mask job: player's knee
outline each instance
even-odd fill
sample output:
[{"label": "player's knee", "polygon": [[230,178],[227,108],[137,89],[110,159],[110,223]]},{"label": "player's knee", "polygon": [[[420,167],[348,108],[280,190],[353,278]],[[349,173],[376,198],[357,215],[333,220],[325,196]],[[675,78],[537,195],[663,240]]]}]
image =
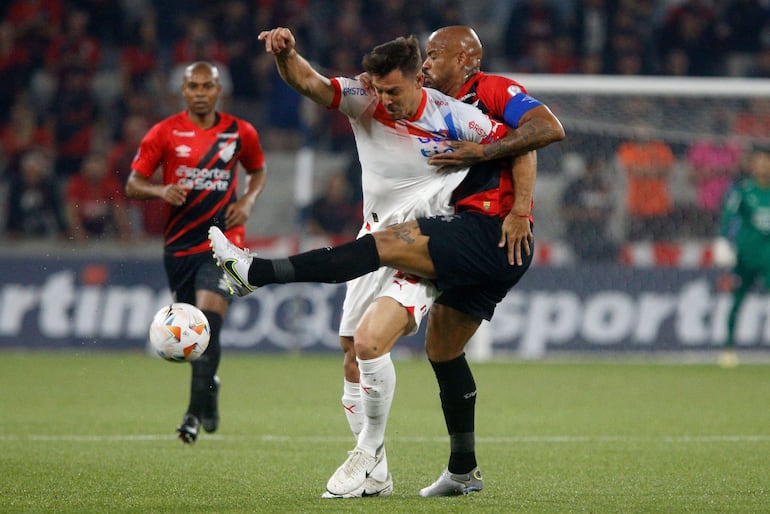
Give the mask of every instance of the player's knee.
[{"label": "player's knee", "polygon": [[433,362],[446,362],[454,359],[460,356],[464,353],[466,345],[469,339],[466,334],[457,332],[451,333],[441,330],[437,331],[429,330],[436,325],[430,325],[425,342],[425,351],[429,360]]},{"label": "player's knee", "polygon": [[374,359],[383,355],[382,349],[382,345],[377,344],[376,340],[367,339],[363,339],[360,341],[357,340],[355,345],[357,357],[364,360]]},{"label": "player's knee", "polygon": [[387,352],[386,345],[380,339],[367,331],[366,330],[358,329],[355,334],[354,352],[357,357],[364,360],[374,359],[383,355]]},{"label": "player's knee", "polygon": [[460,347],[446,345],[432,344],[426,341],[425,348],[426,355],[431,362],[446,362],[455,359],[464,353],[464,345],[458,346]]}]

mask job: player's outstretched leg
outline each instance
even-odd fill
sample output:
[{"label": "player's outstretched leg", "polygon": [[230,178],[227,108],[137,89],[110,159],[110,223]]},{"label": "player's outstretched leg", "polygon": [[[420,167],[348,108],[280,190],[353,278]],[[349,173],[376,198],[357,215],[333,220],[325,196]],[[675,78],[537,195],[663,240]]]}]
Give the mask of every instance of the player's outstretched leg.
[{"label": "player's outstretched leg", "polygon": [[483,482],[480,470],[477,466],[467,474],[454,474],[445,469],[442,474],[434,483],[420,491],[420,496],[425,497],[443,496],[466,495],[483,490]]},{"label": "player's outstretched leg", "polygon": [[240,296],[246,296],[258,288],[248,282],[248,277],[249,268],[253,259],[253,255],[247,250],[238,247],[227,239],[219,228],[213,226],[209,228],[209,236],[210,244],[215,261],[225,272],[225,278],[231,293]]}]

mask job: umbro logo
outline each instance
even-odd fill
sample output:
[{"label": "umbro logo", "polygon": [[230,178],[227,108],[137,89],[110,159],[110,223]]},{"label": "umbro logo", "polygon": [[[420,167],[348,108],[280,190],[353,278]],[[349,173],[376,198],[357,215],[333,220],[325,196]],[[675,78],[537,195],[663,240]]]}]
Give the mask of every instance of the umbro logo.
[{"label": "umbro logo", "polygon": [[177,156],[181,158],[185,158],[190,156],[192,148],[186,145],[180,145],[175,148],[175,149]]}]

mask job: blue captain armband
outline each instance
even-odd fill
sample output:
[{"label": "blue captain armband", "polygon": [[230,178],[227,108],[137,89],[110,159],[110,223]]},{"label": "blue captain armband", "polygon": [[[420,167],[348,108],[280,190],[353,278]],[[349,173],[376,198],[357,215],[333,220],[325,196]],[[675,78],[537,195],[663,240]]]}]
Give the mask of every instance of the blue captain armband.
[{"label": "blue captain armband", "polygon": [[543,104],[540,101],[524,93],[517,93],[510,98],[505,107],[503,114],[505,123],[514,128],[518,128],[519,122],[523,115],[530,110]]}]

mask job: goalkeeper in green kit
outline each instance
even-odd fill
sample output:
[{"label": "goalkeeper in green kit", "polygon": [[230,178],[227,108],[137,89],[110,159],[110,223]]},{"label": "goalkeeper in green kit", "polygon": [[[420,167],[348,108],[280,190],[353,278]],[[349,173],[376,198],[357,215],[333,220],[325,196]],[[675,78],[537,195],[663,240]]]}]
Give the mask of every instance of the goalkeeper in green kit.
[{"label": "goalkeeper in green kit", "polygon": [[729,314],[726,338],[723,351],[719,357],[719,364],[725,367],[735,367],[738,361],[735,351],[735,330],[739,312],[746,296],[760,278],[765,289],[770,292],[770,148],[755,148],[750,155],[748,164],[750,176],[739,182],[728,192],[724,199],[720,224],[720,234],[714,245],[714,260],[717,265],[733,266],[734,280],[732,286],[733,301]]}]

